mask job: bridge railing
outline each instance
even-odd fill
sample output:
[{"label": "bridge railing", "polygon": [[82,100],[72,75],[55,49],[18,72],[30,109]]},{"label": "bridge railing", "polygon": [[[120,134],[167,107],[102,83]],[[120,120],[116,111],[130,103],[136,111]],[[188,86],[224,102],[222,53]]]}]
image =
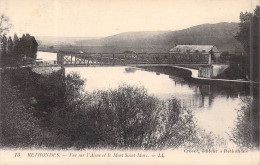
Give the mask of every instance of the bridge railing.
[{"label": "bridge railing", "polygon": [[57,63],[61,65],[118,65],[141,64],[209,64],[210,62],[210,55],[208,54],[182,54],[160,53],[140,53],[136,54],[132,53],[133,54],[119,53],[83,53],[63,52],[59,52],[57,55]]}]

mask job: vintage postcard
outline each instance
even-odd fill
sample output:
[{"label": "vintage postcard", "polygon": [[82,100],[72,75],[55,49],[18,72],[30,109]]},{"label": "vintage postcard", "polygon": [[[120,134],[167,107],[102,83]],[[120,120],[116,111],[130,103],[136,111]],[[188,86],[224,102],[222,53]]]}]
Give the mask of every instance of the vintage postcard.
[{"label": "vintage postcard", "polygon": [[260,0],[252,0],[132,0],[0,0],[0,96],[1,100],[0,109],[0,165],[37,164],[188,164],[249,164],[256,165],[260,164],[259,139],[259,40]]}]

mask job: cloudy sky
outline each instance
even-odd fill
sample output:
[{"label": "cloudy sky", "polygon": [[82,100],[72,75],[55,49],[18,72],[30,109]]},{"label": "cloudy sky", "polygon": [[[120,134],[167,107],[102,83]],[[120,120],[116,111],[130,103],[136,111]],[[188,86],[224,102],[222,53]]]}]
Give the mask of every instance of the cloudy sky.
[{"label": "cloudy sky", "polygon": [[11,33],[15,32],[19,35],[26,32],[36,36],[57,36],[80,37],[95,37],[106,36],[129,31],[152,31],[179,30],[196,25],[207,23],[230,22],[239,22],[239,16],[240,12],[253,11],[256,5],[260,4],[260,0],[0,0],[0,13],[3,13],[10,18],[11,23],[14,25]]}]

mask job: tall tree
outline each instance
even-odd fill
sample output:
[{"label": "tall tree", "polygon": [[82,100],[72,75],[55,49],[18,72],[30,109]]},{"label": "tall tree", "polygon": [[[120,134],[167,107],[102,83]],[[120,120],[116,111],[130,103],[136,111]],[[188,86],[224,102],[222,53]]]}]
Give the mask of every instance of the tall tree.
[{"label": "tall tree", "polygon": [[10,29],[12,25],[9,22],[9,18],[6,16],[2,14],[0,14],[0,65],[3,66],[3,61],[7,60],[6,59],[7,51],[7,38],[4,36],[9,32],[9,28]]},{"label": "tall tree", "polygon": [[26,49],[27,45],[26,38],[25,34],[23,34],[19,41],[18,46],[18,52],[19,54],[17,55],[22,55],[22,56],[26,55]]},{"label": "tall tree", "polygon": [[[260,10],[260,6],[256,6],[254,13],[245,12],[240,14],[240,21],[239,26],[240,30],[235,37],[239,42],[241,42],[247,54],[247,58],[249,62],[245,62],[246,60],[241,62],[242,64],[246,63],[247,64],[248,74],[250,79],[258,82],[259,80],[259,63],[260,65],[259,56],[259,45],[260,47],[259,40],[259,32]],[[248,106],[247,114],[245,114],[245,116],[249,116],[251,124],[250,126],[253,131],[252,139],[252,143],[257,144],[258,148],[259,146],[259,134],[260,130],[259,121],[259,85],[257,85],[256,92],[254,92],[253,97],[255,100],[251,103],[248,104],[253,106]],[[251,89],[253,86],[252,84]]]},{"label": "tall tree", "polygon": [[10,31],[9,30],[12,26],[9,22],[9,18],[6,16],[2,14],[0,14],[0,38],[5,35],[8,34],[6,33]]},{"label": "tall tree", "polygon": [[13,42],[11,37],[9,36],[7,43],[7,45],[8,51],[7,49],[8,53],[8,54],[12,54],[13,52]]},{"label": "tall tree", "polygon": [[2,46],[1,50],[1,54],[2,56],[6,56],[7,52],[7,39],[5,35],[3,36],[2,36],[1,40],[2,44],[1,48]]},{"label": "tall tree", "polygon": [[259,77],[258,78],[259,68],[259,30],[260,10],[260,6],[256,6],[256,8],[253,13],[247,12],[243,13],[243,11],[240,15],[239,32],[237,33],[235,37],[238,41],[242,43],[243,47],[249,58],[249,62],[247,71],[249,75],[249,78],[252,80],[258,81]]},{"label": "tall tree", "polygon": [[31,48],[31,52],[32,58],[36,58],[37,52],[38,44],[35,38],[35,37],[32,36],[31,39],[31,45],[32,43]]},{"label": "tall tree", "polygon": [[13,47],[14,55],[18,55],[19,43],[19,39],[16,33],[15,32],[13,39]]},{"label": "tall tree", "polygon": [[36,57],[37,50],[38,44],[34,37],[27,33],[28,34],[23,34],[23,35],[20,39],[18,43],[18,51],[19,55],[23,55],[27,57],[27,58],[31,58],[35,59]]},{"label": "tall tree", "polygon": [[32,58],[31,51],[32,44],[31,39],[31,38],[30,34],[26,33],[25,38],[26,45],[26,49],[25,52],[28,57]]}]

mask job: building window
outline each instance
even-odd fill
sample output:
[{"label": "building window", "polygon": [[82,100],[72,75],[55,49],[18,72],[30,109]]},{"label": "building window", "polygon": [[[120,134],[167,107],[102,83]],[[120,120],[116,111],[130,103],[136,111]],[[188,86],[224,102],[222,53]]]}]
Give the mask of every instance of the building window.
[{"label": "building window", "polygon": [[199,53],[199,50],[195,50],[195,53]]},{"label": "building window", "polygon": [[188,49],[185,51],[188,53],[190,53],[190,50]]},{"label": "building window", "polygon": [[207,50],[202,50],[202,53],[205,53],[206,51]]}]

